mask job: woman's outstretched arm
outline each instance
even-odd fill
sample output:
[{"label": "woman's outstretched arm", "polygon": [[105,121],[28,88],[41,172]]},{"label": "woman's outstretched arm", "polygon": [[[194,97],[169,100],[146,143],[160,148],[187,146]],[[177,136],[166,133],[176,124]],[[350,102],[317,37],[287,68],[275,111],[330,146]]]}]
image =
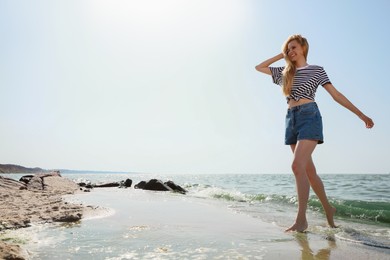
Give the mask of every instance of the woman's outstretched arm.
[{"label": "woman's outstretched arm", "polygon": [[270,72],[269,66],[275,62],[283,58],[285,58],[284,57],[283,53],[281,53],[277,55],[264,61],[255,67],[257,71],[270,75],[271,75],[271,70]]},{"label": "woman's outstretched arm", "polygon": [[362,112],[354,105],[340,92],[330,83],[326,83],[324,87],[329,93],[335,101],[349,110],[358,116],[365,124],[367,128],[371,128],[375,125],[372,119],[368,117]]}]

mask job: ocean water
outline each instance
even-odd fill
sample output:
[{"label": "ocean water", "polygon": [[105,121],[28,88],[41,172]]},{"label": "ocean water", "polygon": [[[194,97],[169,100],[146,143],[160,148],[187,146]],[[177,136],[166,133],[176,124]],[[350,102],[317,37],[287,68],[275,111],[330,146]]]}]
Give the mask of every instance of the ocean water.
[{"label": "ocean water", "polygon": [[[298,234],[283,233],[284,229],[293,223],[297,208],[297,203],[294,176],[286,174],[201,174],[197,175],[181,174],[175,175],[103,173],[77,173],[61,175],[79,182],[103,183],[124,180],[128,178],[133,179],[133,186],[140,181],[155,178],[165,181],[171,180],[189,191],[186,195],[172,193],[145,191],[132,188],[127,189],[111,188],[95,188],[89,193],[84,193],[66,198],[74,202],[103,207],[108,209],[105,216],[86,219],[79,223],[68,225],[40,225],[21,231],[26,241],[26,246],[35,259],[271,259],[275,258],[288,259],[291,255],[312,254],[315,250],[308,246],[309,242],[321,252],[330,252],[336,248],[340,248],[332,253],[337,256],[343,245],[355,245],[366,257],[371,250],[375,259],[390,259],[390,175],[378,174],[337,174],[321,175],[331,204],[337,209],[335,221],[339,228],[331,229],[326,227],[326,219],[319,201],[312,191],[309,201],[308,218],[309,223],[308,236]],[[324,257],[316,256],[316,259],[331,259],[326,253]],[[279,247],[287,248],[284,256]],[[20,175],[6,175],[18,179]]]},{"label": "ocean water", "polygon": [[[172,180],[189,191],[189,196],[199,197],[231,202],[233,207],[244,208],[284,207],[289,206],[295,209],[297,202],[294,176],[287,174],[239,174],[189,175],[167,175],[137,174],[133,175],[121,174],[68,174],[63,175],[78,182],[85,181],[99,183],[124,180],[128,178],[133,179],[133,185],[142,180],[147,180],[154,178],[165,181]],[[337,209],[337,217],[343,220],[368,223],[376,225],[390,225],[390,175],[380,174],[327,174],[321,175],[326,191],[331,202]],[[312,190],[309,202],[310,209],[315,212],[322,212],[322,206]]]}]

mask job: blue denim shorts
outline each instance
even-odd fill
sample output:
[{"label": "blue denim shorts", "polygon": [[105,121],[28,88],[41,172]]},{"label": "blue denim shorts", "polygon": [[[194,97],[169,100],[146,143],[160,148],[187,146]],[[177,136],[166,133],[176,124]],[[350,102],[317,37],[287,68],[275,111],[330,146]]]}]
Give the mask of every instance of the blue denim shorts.
[{"label": "blue denim shorts", "polygon": [[322,117],[319,110],[318,105],[314,102],[304,104],[302,105],[293,107],[288,109],[285,123],[286,127],[285,136],[285,144],[288,145],[295,144],[300,140],[317,140],[319,145],[323,143],[323,134]]}]

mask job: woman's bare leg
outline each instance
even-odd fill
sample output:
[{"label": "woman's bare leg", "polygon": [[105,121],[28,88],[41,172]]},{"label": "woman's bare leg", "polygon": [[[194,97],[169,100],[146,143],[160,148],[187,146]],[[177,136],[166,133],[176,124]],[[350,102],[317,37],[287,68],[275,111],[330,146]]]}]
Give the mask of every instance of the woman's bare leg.
[{"label": "woman's bare leg", "polygon": [[292,165],[292,169],[295,177],[298,200],[298,211],[296,219],[294,224],[285,231],[295,231],[302,232],[307,229],[308,225],[306,217],[306,212],[310,189],[310,186],[306,170],[308,164],[311,159],[311,155],[317,145],[317,141],[311,140],[301,140],[295,145],[291,145],[291,148],[294,154],[294,157]]},{"label": "woman's bare leg", "polygon": [[315,166],[311,157],[306,167],[306,172],[311,186],[314,191],[319,199],[323,207],[326,214],[327,219],[329,226],[334,228],[337,227],[334,222],[333,218],[336,211],[336,209],[330,205],[330,204],[327,197],[323,183],[321,179],[317,174]]}]

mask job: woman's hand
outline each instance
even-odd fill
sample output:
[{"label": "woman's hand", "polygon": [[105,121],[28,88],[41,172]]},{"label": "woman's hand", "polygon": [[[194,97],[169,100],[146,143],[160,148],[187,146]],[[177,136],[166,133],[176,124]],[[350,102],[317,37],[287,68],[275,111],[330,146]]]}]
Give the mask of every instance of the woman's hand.
[{"label": "woman's hand", "polygon": [[358,117],[362,120],[363,120],[366,126],[366,128],[370,128],[369,129],[373,127],[374,125],[374,123],[372,119],[363,114]]},{"label": "woman's hand", "polygon": [[284,58],[284,54],[282,53],[281,53],[277,55],[264,61],[255,67],[256,70],[263,73],[270,75],[271,75],[271,70],[270,72],[269,66],[273,63]]}]

